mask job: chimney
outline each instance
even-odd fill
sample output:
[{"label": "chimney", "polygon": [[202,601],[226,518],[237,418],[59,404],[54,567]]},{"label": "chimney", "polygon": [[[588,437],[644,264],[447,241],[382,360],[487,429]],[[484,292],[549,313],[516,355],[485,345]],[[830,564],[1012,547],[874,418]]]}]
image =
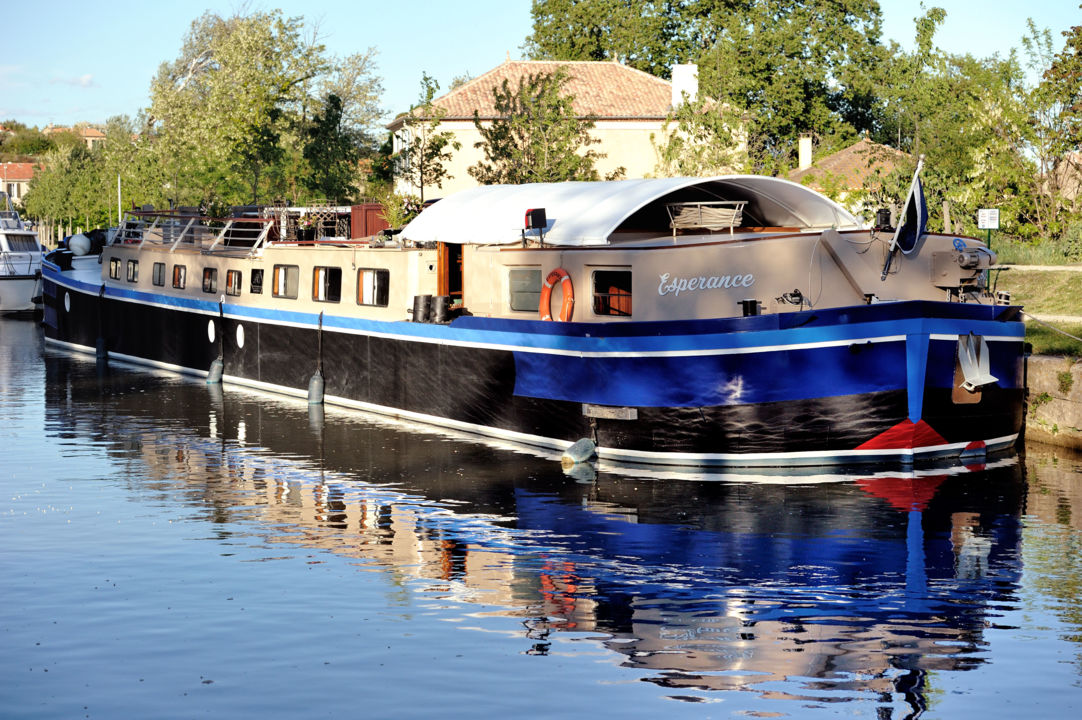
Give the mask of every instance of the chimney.
[{"label": "chimney", "polygon": [[812,139],[810,135],[804,134],[799,137],[798,142],[798,170],[803,170],[810,167],[812,163]]},{"label": "chimney", "polygon": [[674,109],[680,106],[685,100],[691,102],[696,99],[698,87],[698,70],[696,64],[677,64],[672,67],[672,99],[671,104]]}]

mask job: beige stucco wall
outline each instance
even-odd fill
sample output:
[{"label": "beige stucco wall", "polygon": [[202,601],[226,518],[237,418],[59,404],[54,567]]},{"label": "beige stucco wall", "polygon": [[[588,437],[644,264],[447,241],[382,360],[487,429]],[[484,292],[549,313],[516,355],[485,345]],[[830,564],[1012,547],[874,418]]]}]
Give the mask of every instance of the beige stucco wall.
[{"label": "beige stucco wall", "polygon": [[[657,157],[650,134],[661,134],[662,120],[650,121],[597,121],[591,135],[601,142],[589,148],[607,156],[594,163],[602,179],[622,165],[626,178],[642,178],[654,173]],[[451,159],[445,166],[452,178],[443,180],[442,187],[425,186],[424,199],[443,197],[464,189],[475,187],[479,184],[469,175],[468,168],[484,159],[483,150],[474,146],[483,139],[472,121],[446,121],[439,128],[453,132],[460,145],[458,151],[453,151]],[[411,189],[401,178],[395,186],[399,193],[417,194],[416,188]]]}]

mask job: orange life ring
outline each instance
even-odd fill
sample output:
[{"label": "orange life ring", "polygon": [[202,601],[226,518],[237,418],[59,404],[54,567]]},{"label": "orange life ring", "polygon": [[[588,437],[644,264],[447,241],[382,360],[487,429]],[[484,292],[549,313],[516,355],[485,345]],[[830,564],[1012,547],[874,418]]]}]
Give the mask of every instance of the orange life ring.
[{"label": "orange life ring", "polygon": [[563,322],[568,322],[572,318],[574,303],[574,293],[571,279],[567,271],[562,268],[557,268],[550,272],[544,282],[541,292],[539,306],[539,313],[542,321],[552,321],[551,306],[551,296],[552,288],[557,282],[561,283],[563,298],[560,314],[558,319]]}]

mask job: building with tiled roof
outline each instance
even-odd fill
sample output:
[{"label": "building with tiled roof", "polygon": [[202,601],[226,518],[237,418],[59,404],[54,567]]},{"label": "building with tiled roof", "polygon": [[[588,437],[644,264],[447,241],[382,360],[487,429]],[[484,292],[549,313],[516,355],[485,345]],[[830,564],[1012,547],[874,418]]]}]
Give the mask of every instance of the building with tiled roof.
[{"label": "building with tiled roof", "polygon": [[29,185],[30,181],[33,177],[35,168],[33,163],[23,162],[2,162],[0,166],[0,189],[7,193],[12,202],[21,204]]},{"label": "building with tiled roof", "polygon": [[106,135],[100,130],[92,126],[83,124],[77,125],[72,128],[61,126],[55,126],[50,124],[41,131],[45,135],[49,135],[61,133],[72,133],[84,143],[88,149],[93,150],[105,141]]},{"label": "building with tiled roof", "polygon": [[[496,118],[494,92],[506,80],[513,90],[529,75],[550,74],[563,67],[568,77],[562,92],[573,96],[573,107],[578,118],[593,117],[594,127],[590,134],[600,142],[590,148],[607,156],[594,163],[599,175],[604,176],[623,166],[627,178],[643,177],[655,173],[657,154],[652,136],[661,137],[665,121],[675,103],[679,103],[684,93],[693,98],[696,90],[696,70],[694,66],[677,66],[674,70],[675,84],[642,71],[613,62],[575,61],[509,61],[433,100],[433,105],[445,112],[438,131],[451,131],[461,146],[445,166],[452,177],[444,180],[442,188],[425,188],[425,198],[438,197],[478,185],[467,170],[484,158],[483,150],[474,146],[483,139],[473,122],[475,111],[482,122]],[[394,149],[397,153],[404,147],[409,129],[404,126],[404,112],[386,126],[395,136]],[[405,186],[399,186],[399,192],[409,191]]]},{"label": "building with tiled roof", "polygon": [[811,138],[803,137],[799,144],[799,167],[788,174],[788,179],[828,195],[856,211],[862,203],[862,196],[873,177],[885,175],[911,159],[906,152],[873,142],[866,137],[841,150],[813,161],[811,155]]}]

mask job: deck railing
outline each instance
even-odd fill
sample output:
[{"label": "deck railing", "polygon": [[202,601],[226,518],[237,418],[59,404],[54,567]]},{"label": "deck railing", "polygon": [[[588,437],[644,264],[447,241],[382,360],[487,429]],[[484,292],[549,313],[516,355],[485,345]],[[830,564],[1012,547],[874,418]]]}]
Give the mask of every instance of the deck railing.
[{"label": "deck railing", "polygon": [[268,239],[275,225],[275,219],[259,217],[215,218],[198,216],[175,211],[132,211],[125,217],[111,240],[110,244],[135,244],[141,246],[147,244],[168,246],[171,253],[181,247],[197,249],[206,253],[229,250],[234,251],[241,250],[254,254]]}]

